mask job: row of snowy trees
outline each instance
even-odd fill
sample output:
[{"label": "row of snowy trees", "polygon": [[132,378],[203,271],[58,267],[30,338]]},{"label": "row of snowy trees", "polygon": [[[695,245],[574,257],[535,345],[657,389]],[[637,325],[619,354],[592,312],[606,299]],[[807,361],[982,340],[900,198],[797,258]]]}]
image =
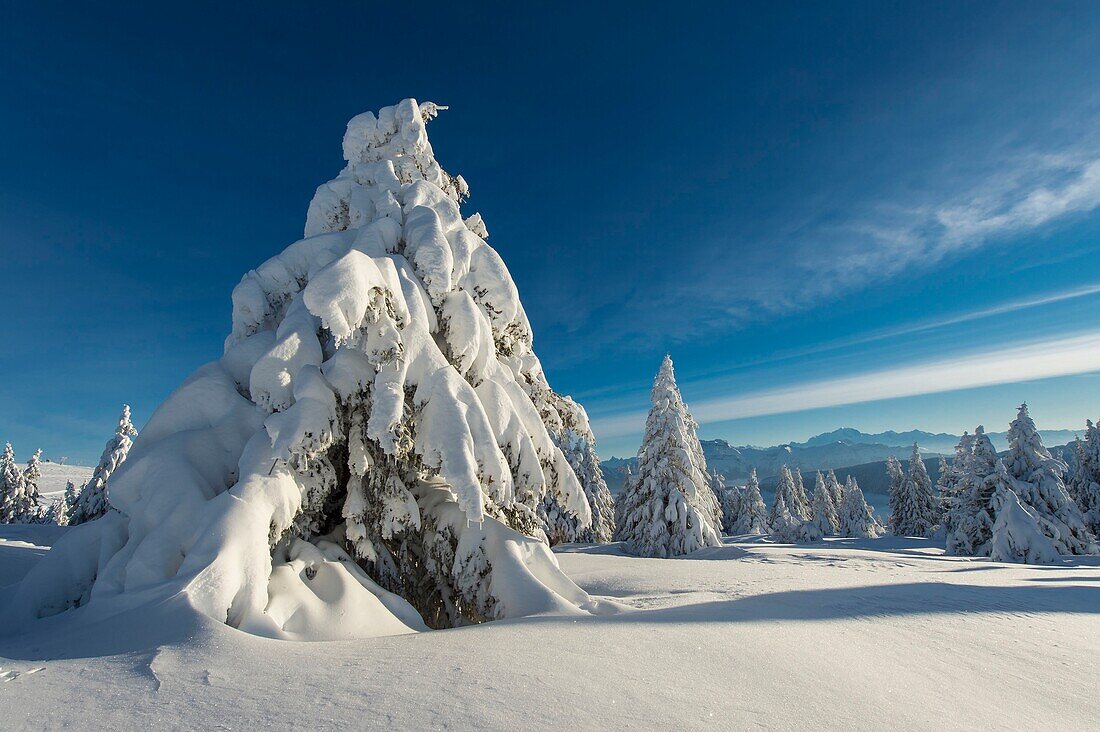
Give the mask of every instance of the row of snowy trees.
[{"label": "row of snowy trees", "polygon": [[616,507],[616,539],[623,541],[628,552],[642,556],[663,557],[682,555],[704,547],[719,546],[722,531],[732,534],[774,534],[784,541],[814,541],[828,535],[875,537],[883,530],[855,481],[850,477],[842,487],[831,470],[827,475],[817,474],[813,498],[808,498],[800,470],[781,469],[775,499],[770,510],[764,504],[754,469],[746,487],[726,488],[719,474],[708,474],[696,427],[677,387],[671,358],[666,355],[651,391],[652,405],[638,457],[638,473],[629,475]]},{"label": "row of snowy trees", "polygon": [[813,542],[827,536],[874,538],[884,531],[855,480],[850,475],[842,485],[832,470],[817,473],[812,497],[807,495],[801,471],[783,466],[780,471],[775,495],[771,509],[766,509],[760,493],[756,471],[752,470],[746,487],[725,488],[723,493],[724,529],[728,534],[773,534],[784,542]]},{"label": "row of snowy trees", "polygon": [[[1096,533],[1100,526],[1100,429],[1089,420],[1084,440],[1075,443],[1076,466],[1066,486],[1067,466],[1044,447],[1026,406],[1022,405],[1008,432],[1009,451],[1000,459],[981,426],[962,437],[951,465],[941,458],[938,496],[916,444],[906,470],[894,456],[885,462],[890,479],[891,529],[895,535],[929,537],[944,533],[949,554],[989,556],[1002,561],[1048,562],[1064,554],[1097,554]],[[817,472],[813,496],[808,495],[800,469],[781,468],[772,507],[765,506],[754,469],[746,487],[726,488],[719,474],[708,474],[696,427],[678,389],[671,359],[666,356],[654,383],[644,439],[638,454],[638,474],[629,476],[615,511],[617,523],[614,535],[630,553],[658,558],[680,555],[719,544],[721,534],[772,534],[786,542],[813,542],[827,536],[874,538],[886,532],[852,477],[841,486],[833,471]]]},{"label": "row of snowy trees", "polygon": [[12,444],[6,443],[0,462],[0,523],[77,525],[98,518],[106,513],[110,505],[107,488],[109,478],[125,460],[137,432],[131,421],[129,405],[124,405],[115,434],[108,442],[90,481],[79,487],[69,480],[64,493],[48,507],[42,504],[39,488],[41,476],[41,450],[37,450],[22,469],[17,465]]},{"label": "row of snowy trees", "polygon": [[41,474],[40,462],[41,450],[35,452],[23,469],[17,464],[12,444],[7,442],[0,460],[0,523],[43,523],[48,521],[51,512],[41,504],[38,485]]},{"label": "row of snowy trees", "polygon": [[1098,491],[1097,450],[1100,438],[1090,420],[1085,439],[1076,442],[1077,466],[1067,487],[1067,465],[1047,450],[1024,403],[1008,430],[1009,450],[999,457],[981,426],[960,439],[953,462],[940,478],[942,520],[948,554],[989,557],[996,560],[1034,563],[1055,561],[1061,555],[1089,555],[1099,553],[1096,536],[1098,525],[1096,512]]}]

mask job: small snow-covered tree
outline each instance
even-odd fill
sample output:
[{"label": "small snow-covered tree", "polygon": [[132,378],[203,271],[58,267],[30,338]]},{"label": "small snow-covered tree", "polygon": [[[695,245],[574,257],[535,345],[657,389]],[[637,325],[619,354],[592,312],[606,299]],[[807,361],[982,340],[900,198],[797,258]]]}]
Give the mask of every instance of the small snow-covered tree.
[{"label": "small snow-covered tree", "polygon": [[1049,525],[1030,508],[1022,503],[1011,487],[1016,483],[1008,473],[1003,462],[998,460],[995,473],[987,478],[990,488],[992,510],[995,516],[989,547],[989,556],[993,561],[1031,563],[1035,564],[1055,562],[1060,558],[1058,549],[1050,537],[1058,529]]},{"label": "small snow-covered tree", "polygon": [[94,520],[104,515],[110,506],[108,491],[108,482],[110,477],[126,459],[137,432],[131,421],[130,407],[124,404],[114,436],[107,442],[99,462],[91,478],[80,492],[79,499],[69,512],[69,521],[71,525],[77,525]]},{"label": "small snow-covered tree", "polygon": [[834,505],[839,508],[844,498],[844,488],[839,482],[833,469],[829,469],[825,475],[825,479],[826,487],[830,492]]},{"label": "small snow-covered tree", "polygon": [[892,514],[888,523],[892,526],[896,516],[904,501],[904,492],[906,476],[900,462],[895,456],[891,455],[886,458],[885,465],[889,477],[888,500]]},{"label": "small snow-covered tree", "polygon": [[912,536],[927,537],[934,533],[937,525],[937,507],[931,481],[916,444],[914,444],[909,463],[909,469],[898,491],[894,489],[893,482],[896,478],[895,472],[900,470],[900,464],[895,460],[888,468],[891,472],[891,525],[894,533],[901,536]]},{"label": "small snow-covered tree", "polygon": [[25,515],[23,519],[25,523],[41,523],[48,520],[48,508],[42,504],[39,489],[39,483],[42,477],[41,468],[41,449],[37,449],[28,461],[23,473],[25,498]]},{"label": "small snow-covered tree", "polygon": [[[806,520],[800,508],[801,502],[797,493],[797,489],[793,473],[787,466],[782,465],[778,476],[775,496],[769,517],[769,523],[774,531],[781,523],[781,508],[786,510],[796,519],[800,522]],[[807,506],[807,517],[810,512]]]},{"label": "small snow-covered tree", "polygon": [[936,491],[937,513],[941,520],[941,524],[945,519],[950,503],[950,498],[953,493],[953,486],[950,466],[944,456],[940,455],[938,459],[938,468],[939,476],[936,483]]},{"label": "small snow-covered tree", "polygon": [[792,473],[793,489],[788,497],[788,504],[792,512],[799,518],[804,521],[809,521],[812,517],[812,511],[810,503],[810,499],[805,488],[804,481],[800,468],[796,467],[790,472]]},{"label": "small snow-covered tree", "polygon": [[628,552],[641,556],[664,557],[683,555],[704,547],[720,545],[721,509],[709,483],[705,461],[697,435],[695,423],[683,401],[676,383],[671,358],[666,354],[651,391],[652,407],[648,416],[644,438],[638,454],[638,471],[634,480],[626,489],[623,523],[618,533]]},{"label": "small snow-covered tree", "polygon": [[803,526],[804,522],[790,511],[786,501],[786,495],[790,492],[777,492],[771,511],[769,523],[771,531],[781,542],[796,543],[804,540]]},{"label": "small snow-covered tree", "polygon": [[741,513],[741,504],[744,494],[744,489],[737,486],[727,487],[722,476],[713,470],[710,476],[711,488],[719,498],[722,511],[722,532],[730,535]]},{"label": "small snow-covered tree", "polygon": [[1097,554],[1096,538],[1089,532],[1078,505],[1068,496],[1063,480],[1066,468],[1062,461],[1052,456],[1045,447],[1025,404],[1019,407],[1016,419],[1010,425],[1008,433],[1009,449],[1004,459],[1008,475],[1014,479],[1013,490],[1039,520],[1039,526],[1048,534],[1059,554]]},{"label": "small snow-covered tree", "polygon": [[20,523],[25,511],[25,489],[23,472],[19,468],[15,460],[14,451],[10,442],[6,444],[0,460],[0,523]]},{"label": "small snow-covered tree", "polygon": [[986,434],[983,426],[979,425],[971,436],[964,435],[958,446],[952,467],[953,477],[953,495],[945,518],[946,536],[946,552],[951,555],[965,556],[984,555],[988,554],[993,525],[992,488],[987,479],[994,473],[998,458],[994,447]]},{"label": "small snow-covered tree", "polygon": [[19,469],[11,444],[7,443],[0,459],[0,523],[41,523],[45,517],[46,509],[41,505],[37,484],[41,476],[40,467],[40,451],[36,452],[29,461],[25,469]]},{"label": "small snow-covered tree", "polygon": [[876,538],[882,535],[884,530],[881,524],[875,516],[872,507],[868,505],[858,484],[850,475],[846,481],[843,500],[838,510],[839,535],[854,538]]},{"label": "small snow-covered tree", "polygon": [[596,443],[585,410],[570,397],[555,395],[557,411],[561,418],[561,429],[554,429],[551,434],[555,443],[562,451],[585,493],[591,512],[591,521],[587,526],[583,525],[576,512],[571,510],[552,492],[547,494],[540,505],[540,516],[543,520],[546,533],[551,544],[572,542],[605,543],[612,541],[615,522],[613,500],[605,480],[595,447]]},{"label": "small snow-covered tree", "polygon": [[817,471],[814,492],[811,505],[813,514],[812,522],[822,537],[835,535],[839,529],[839,520],[836,506],[833,502],[832,493],[826,485],[823,475]]},{"label": "small snow-covered tree", "polygon": [[737,517],[731,528],[730,533],[735,535],[750,534],[760,535],[768,533],[769,527],[768,510],[760,491],[756,469],[752,467],[747,484],[740,498]]}]

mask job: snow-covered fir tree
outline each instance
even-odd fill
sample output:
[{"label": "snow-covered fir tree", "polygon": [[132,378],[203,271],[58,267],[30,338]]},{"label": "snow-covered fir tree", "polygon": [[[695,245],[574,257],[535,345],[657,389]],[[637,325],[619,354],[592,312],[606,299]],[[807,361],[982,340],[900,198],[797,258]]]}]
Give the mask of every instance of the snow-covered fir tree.
[{"label": "snow-covered fir tree", "polygon": [[858,484],[850,475],[845,482],[844,497],[838,509],[839,536],[858,538],[876,538],[882,535],[884,530],[881,524],[875,516],[872,507],[868,505]]},{"label": "snow-covered fir tree", "polygon": [[711,488],[695,423],[683,401],[676,383],[671,358],[666,354],[651,391],[652,406],[647,419],[645,434],[638,455],[637,473],[632,483],[626,487],[624,510],[618,536],[631,554],[651,557],[668,557],[686,554],[704,547],[720,545],[721,507]]},{"label": "snow-covered fir tree", "polygon": [[824,477],[821,473],[817,471],[814,491],[811,506],[813,514],[812,522],[820,533],[821,537],[835,535],[839,529],[839,520],[837,512],[837,507],[834,503],[831,490],[827,487]]},{"label": "snow-covered fir tree", "polygon": [[844,498],[844,488],[839,482],[833,469],[829,469],[825,475],[825,483],[827,488],[830,492],[834,505],[839,508]]},{"label": "snow-covered fir tree", "polygon": [[42,503],[39,490],[39,483],[42,477],[41,468],[41,458],[42,450],[38,448],[28,461],[23,473],[26,511],[23,522],[30,523],[41,523],[49,520],[48,516],[49,510]]},{"label": "snow-covered fir tree", "polygon": [[993,474],[986,479],[989,484],[991,509],[995,516],[989,546],[989,556],[993,561],[1031,563],[1035,564],[1055,562],[1060,558],[1058,549],[1050,536],[1058,530],[1049,525],[1030,508],[1022,503],[1013,489],[1015,481],[1008,473],[1003,462],[998,460]]},{"label": "snow-covered fir tree", "polygon": [[778,492],[777,490],[769,518],[770,532],[781,541],[789,543],[797,543],[804,540],[803,526],[804,522],[790,511],[785,497],[790,491]]},{"label": "snow-covered fir tree", "polygon": [[1077,438],[1075,442],[1076,467],[1071,483],[1066,487],[1081,511],[1086,526],[1093,535],[1100,535],[1100,425],[1095,424],[1090,420],[1086,420],[1085,440]]},{"label": "snow-covered fir tree", "polygon": [[[599,604],[562,574],[546,544],[537,509],[548,492],[585,527],[592,514],[583,486],[556,440],[567,432],[568,416],[544,375],[518,291],[479,214],[461,215],[467,184],[439,167],[425,128],[441,107],[408,100],[351,119],[343,142],[344,170],[317,189],[306,218],[305,237],[246,274],[233,292],[232,328],[220,358],[202,367],[156,410],[126,461],[108,480],[112,509],[48,554],[21,585],[14,606],[28,618],[125,590],[136,571],[144,587],[158,582],[185,595],[191,606],[219,621],[281,638],[356,637],[419,626],[445,627],[540,612],[589,610]],[[320,577],[346,600],[338,609],[309,583]],[[98,563],[72,560],[91,545],[103,547]],[[34,577],[61,577],[64,565],[89,569],[48,583]],[[298,607],[293,624],[273,607]]]},{"label": "snow-covered fir tree", "polygon": [[114,436],[107,442],[99,462],[91,478],[80,492],[79,499],[69,512],[69,525],[77,525],[94,520],[104,515],[110,506],[108,491],[108,481],[112,475],[126,459],[137,432],[131,421],[130,407],[124,404]]},{"label": "snow-covered fir tree", "polygon": [[945,457],[940,455],[938,459],[938,466],[939,476],[937,480],[936,487],[937,514],[940,518],[942,524],[950,505],[950,499],[953,494],[953,489],[951,469]]},{"label": "snow-covered fir tree", "polygon": [[26,494],[24,474],[16,462],[14,452],[11,443],[6,443],[4,450],[0,459],[0,523],[25,523],[29,507]]},{"label": "snow-covered fir tree", "polygon": [[992,486],[987,480],[994,472],[998,458],[994,447],[986,434],[983,426],[979,425],[971,436],[964,435],[957,448],[952,467],[952,496],[944,519],[946,532],[946,552],[951,555],[966,556],[987,555],[993,527]]},{"label": "snow-covered fir tree", "polygon": [[1009,450],[1003,459],[1007,473],[1013,480],[1013,489],[1020,499],[1039,520],[1040,528],[1048,534],[1059,554],[1096,554],[1099,550],[1095,538],[1087,528],[1078,505],[1069,497],[1063,481],[1066,467],[1062,461],[1052,456],[1045,447],[1025,404],[1019,407],[1017,417],[1010,425],[1008,433]]},{"label": "snow-covered fir tree", "polygon": [[938,525],[937,516],[937,503],[931,480],[919,452],[918,446],[914,444],[910,459],[908,472],[902,481],[900,489],[895,489],[894,484],[901,467],[898,461],[888,462],[891,480],[891,528],[896,535],[925,537],[933,535]]},{"label": "snow-covered fir tree", "polygon": [[791,494],[788,498],[788,504],[793,514],[803,521],[809,521],[812,517],[812,510],[810,504],[810,499],[805,488],[804,481],[800,468],[796,467],[791,471],[793,486]]},{"label": "snow-covered fir tree", "polygon": [[711,488],[719,498],[722,511],[722,532],[731,535],[741,512],[741,505],[744,495],[744,489],[737,486],[726,487],[724,477],[712,470],[710,478]]},{"label": "snow-covered fir tree", "polygon": [[784,464],[780,469],[777,480],[776,491],[769,517],[769,524],[775,531],[786,523],[781,516],[782,509],[786,511],[799,522],[805,520],[799,508],[800,502],[797,492],[793,472]]},{"label": "snow-covered fir tree", "polygon": [[[885,459],[885,466],[888,476],[889,481],[888,492],[888,501],[893,515],[896,515],[897,509],[904,501],[904,492],[906,477],[905,473],[899,460],[895,456],[891,455]],[[892,516],[888,523],[893,524]]]},{"label": "snow-covered fir tree", "polygon": [[71,503],[68,499],[68,495],[71,490],[76,491],[72,481],[68,481],[64,494],[54,499],[50,506],[46,517],[46,521],[60,526],[65,526],[69,525],[69,520],[68,516]]},{"label": "snow-covered fir tree", "polygon": [[730,533],[734,535],[752,534],[757,535],[767,534],[769,530],[768,510],[761,494],[756,469],[752,467],[747,484],[742,492],[738,505],[738,514],[730,529]]},{"label": "snow-covered fir tree", "polygon": [[605,480],[595,447],[596,443],[585,410],[570,398],[563,396],[557,399],[557,410],[561,417],[561,429],[552,433],[555,444],[561,449],[583,488],[591,511],[591,522],[586,526],[582,525],[578,515],[564,506],[553,492],[547,494],[540,505],[540,516],[543,520],[546,533],[551,544],[575,542],[592,543],[606,543],[611,541],[614,533],[614,502]]}]

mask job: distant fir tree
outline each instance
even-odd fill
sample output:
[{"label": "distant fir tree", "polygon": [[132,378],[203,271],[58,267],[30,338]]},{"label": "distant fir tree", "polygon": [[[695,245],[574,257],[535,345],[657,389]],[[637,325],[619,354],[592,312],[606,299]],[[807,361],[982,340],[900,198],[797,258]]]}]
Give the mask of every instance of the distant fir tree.
[{"label": "distant fir tree", "polygon": [[[790,494],[789,490],[776,493],[769,519],[771,533],[781,541],[788,543],[797,543],[803,541],[804,536],[802,528],[804,522],[790,511],[785,497]],[[790,472],[784,466],[782,470],[786,471],[793,489],[793,480],[790,476]]]},{"label": "distant fir tree", "polygon": [[21,523],[25,512],[25,483],[23,474],[16,462],[13,449],[11,443],[7,443],[0,459],[0,523]]},{"label": "distant fir tree", "polygon": [[839,507],[843,501],[845,493],[843,487],[838,480],[833,469],[829,469],[825,475],[825,483],[831,494],[835,506]]},{"label": "distant fir tree", "polygon": [[731,534],[734,526],[740,514],[743,495],[743,489],[736,486],[726,487],[723,476],[712,470],[710,477],[711,490],[718,496],[722,512],[722,533]]},{"label": "distant fir tree", "polygon": [[124,405],[115,434],[108,442],[92,477],[80,492],[78,501],[71,511],[69,517],[70,525],[77,525],[96,519],[105,514],[109,507],[108,482],[110,477],[126,459],[137,433],[131,421],[129,405]]},{"label": "distant fir tree", "polygon": [[822,537],[835,535],[839,529],[839,518],[837,512],[837,507],[834,503],[832,493],[828,487],[822,474],[817,471],[814,492],[811,504],[813,514],[812,523],[817,527]]},{"label": "distant fir tree", "polygon": [[872,506],[868,505],[855,479],[849,476],[845,484],[843,500],[838,509],[839,536],[858,538],[877,538],[884,533],[883,527],[874,515]]},{"label": "distant fir tree", "polygon": [[891,455],[886,458],[885,465],[889,480],[888,495],[888,500],[891,510],[890,525],[894,525],[894,517],[904,502],[904,492],[906,477],[900,462],[895,456]]},{"label": "distant fir tree", "polygon": [[709,484],[706,465],[698,438],[696,424],[683,401],[676,383],[671,358],[666,355],[651,391],[653,405],[649,413],[644,439],[638,454],[638,474],[626,490],[622,525],[618,533],[628,553],[651,557],[668,557],[682,555],[709,546],[720,546],[721,508]]},{"label": "distant fir tree", "polygon": [[793,489],[791,496],[788,496],[789,506],[792,512],[802,521],[809,521],[812,517],[812,511],[800,468],[796,467],[792,471]]},{"label": "distant fir tree", "polygon": [[747,484],[740,498],[738,516],[731,529],[730,533],[734,535],[753,534],[758,536],[769,533],[768,509],[762,498],[757,475],[755,468],[752,468]]},{"label": "distant fir tree", "polygon": [[[784,464],[780,469],[777,481],[775,497],[769,516],[769,523],[774,530],[779,520],[779,509],[780,505],[788,511],[792,517],[800,522],[804,520],[802,512],[799,508],[801,502],[798,495],[793,472]],[[781,505],[778,499],[782,498]]]},{"label": "distant fir tree", "polygon": [[937,513],[941,520],[941,525],[948,511],[950,498],[953,492],[951,469],[945,457],[940,454],[938,463],[939,476],[937,480],[936,489]]},{"label": "distant fir tree", "polygon": [[1008,433],[1009,449],[1004,459],[1007,474],[1014,479],[1013,490],[1039,520],[1040,526],[1053,542],[1058,554],[1095,554],[1099,552],[1095,538],[1087,528],[1079,507],[1068,495],[1063,480],[1067,468],[1062,461],[1053,457],[1045,447],[1025,404],[1019,408],[1016,419],[1010,424]]},{"label": "distant fir tree", "polygon": [[39,488],[39,483],[42,477],[41,468],[41,449],[38,449],[28,461],[23,473],[24,483],[26,513],[24,517],[24,523],[42,523],[48,521],[48,508],[42,504]]},{"label": "distant fir tree", "polygon": [[937,504],[931,481],[916,444],[914,444],[909,463],[909,469],[901,484],[901,490],[894,490],[893,483],[896,478],[895,472],[900,470],[900,465],[895,459],[892,467],[888,467],[891,472],[891,523],[893,531],[896,535],[926,537],[931,536],[935,531],[938,524],[937,517]]}]

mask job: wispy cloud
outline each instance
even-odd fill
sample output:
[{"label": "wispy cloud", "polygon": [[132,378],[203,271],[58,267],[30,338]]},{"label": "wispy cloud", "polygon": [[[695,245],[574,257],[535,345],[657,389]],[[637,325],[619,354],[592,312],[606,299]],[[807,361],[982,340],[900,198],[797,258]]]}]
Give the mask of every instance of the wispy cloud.
[{"label": "wispy cloud", "polygon": [[[699,423],[716,423],[736,419],[794,412],[1001,384],[1100,371],[1100,329],[1057,339],[1036,340],[1024,344],[958,355],[948,359],[932,360],[913,365],[856,374],[844,377],[809,382],[735,396],[710,399],[692,404],[692,412]],[[593,427],[598,437],[603,440],[638,434],[644,426],[646,412],[638,411],[594,420]]]},{"label": "wispy cloud", "polygon": [[811,227],[800,232],[792,264],[805,271],[810,284],[791,297],[777,299],[765,291],[759,299],[760,306],[781,311],[797,310],[873,282],[893,278],[913,267],[924,271],[955,257],[1001,241],[1039,232],[1047,226],[1100,209],[1100,150],[1085,146],[1056,154],[1019,153],[999,162],[996,170],[975,181],[950,183],[939,199],[913,206],[887,201],[871,202],[860,212],[854,212],[827,226]]}]

